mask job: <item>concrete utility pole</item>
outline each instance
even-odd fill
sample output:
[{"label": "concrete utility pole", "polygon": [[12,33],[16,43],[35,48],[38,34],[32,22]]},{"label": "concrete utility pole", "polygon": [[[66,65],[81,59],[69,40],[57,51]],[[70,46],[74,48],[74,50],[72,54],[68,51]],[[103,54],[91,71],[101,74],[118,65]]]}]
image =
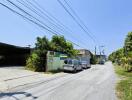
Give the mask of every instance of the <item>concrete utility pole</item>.
[{"label": "concrete utility pole", "polygon": [[97,49],[95,45],[95,57],[97,52],[96,51]]},{"label": "concrete utility pole", "polygon": [[106,46],[102,45],[100,47],[99,45],[100,56],[103,52],[104,55],[104,48],[103,50],[101,49],[105,47]]},{"label": "concrete utility pole", "polygon": [[105,54],[105,50],[103,48],[102,52],[104,56]]},{"label": "concrete utility pole", "polygon": [[101,56],[103,52],[104,55],[104,48],[103,50],[101,49],[105,47],[106,46],[102,45],[100,46],[99,46],[100,58],[101,60],[102,58]]}]

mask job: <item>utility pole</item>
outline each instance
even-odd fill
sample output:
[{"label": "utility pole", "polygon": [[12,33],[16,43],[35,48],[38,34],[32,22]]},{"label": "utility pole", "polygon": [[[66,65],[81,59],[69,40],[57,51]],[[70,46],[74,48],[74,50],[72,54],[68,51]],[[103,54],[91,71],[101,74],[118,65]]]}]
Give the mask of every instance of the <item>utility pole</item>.
[{"label": "utility pole", "polygon": [[97,52],[96,51],[97,49],[95,45],[95,57]]},{"label": "utility pole", "polygon": [[103,50],[101,49],[105,47],[106,46],[102,45],[100,47],[99,45],[100,56],[103,52],[104,54],[104,48]]},{"label": "utility pole", "polygon": [[104,56],[105,54],[105,50],[103,48],[102,52]]},{"label": "utility pole", "polygon": [[99,46],[100,58],[101,61],[102,57],[101,56],[104,51],[104,49],[102,52],[102,48],[106,47],[104,45],[100,45],[102,46]]}]

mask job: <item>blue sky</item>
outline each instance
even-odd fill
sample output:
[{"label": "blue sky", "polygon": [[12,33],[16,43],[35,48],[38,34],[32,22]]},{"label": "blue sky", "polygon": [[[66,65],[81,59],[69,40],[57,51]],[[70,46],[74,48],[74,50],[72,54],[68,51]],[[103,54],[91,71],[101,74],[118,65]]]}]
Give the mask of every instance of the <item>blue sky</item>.
[{"label": "blue sky", "polygon": [[[83,47],[92,51],[94,51],[95,44],[96,45],[105,45],[105,48],[106,54],[110,54],[113,51],[117,49],[122,47],[124,42],[125,37],[129,31],[132,31],[132,18],[131,7],[132,1],[130,0],[66,0],[68,1],[79,16],[87,26],[90,30],[94,36],[96,40],[96,43],[93,42],[92,39],[87,36],[73,20],[68,14],[60,5],[57,1],[58,0],[35,0],[41,5],[49,12],[58,19],[65,25],[72,30],[73,33],[64,33],[64,36],[68,39],[78,44]],[[16,15],[7,9],[1,6],[0,7],[0,42],[2,42],[16,45],[21,46],[26,46],[30,44],[33,48],[37,36],[45,36],[45,35],[50,39],[52,35],[48,32],[31,23]],[[4,1],[0,1],[1,2],[8,5],[12,7],[9,3],[6,2],[6,0],[2,0]],[[46,21],[48,20],[40,19],[41,20],[48,25],[51,25]],[[12,0],[13,2],[18,4],[19,3],[15,1],[17,0]],[[40,18],[39,17],[32,13],[30,14],[32,14],[38,18]],[[32,0],[28,0],[31,1],[32,3]],[[74,46],[77,48],[79,47]]]}]

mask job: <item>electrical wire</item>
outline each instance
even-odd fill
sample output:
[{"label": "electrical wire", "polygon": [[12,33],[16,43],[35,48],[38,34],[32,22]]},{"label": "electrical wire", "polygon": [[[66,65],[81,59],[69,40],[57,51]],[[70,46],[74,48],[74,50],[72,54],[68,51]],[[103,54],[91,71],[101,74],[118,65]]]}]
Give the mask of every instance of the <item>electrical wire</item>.
[{"label": "electrical wire", "polygon": [[95,44],[95,40],[85,29],[78,21],[76,18],[75,16],[74,18],[74,16],[66,7],[60,0],[57,0],[59,3],[64,9],[72,18],[83,31],[94,41]]},{"label": "electrical wire", "polygon": [[[0,2],[0,6],[1,5],[11,11],[16,14],[29,21],[35,24],[43,29],[44,29],[55,35],[58,35],[58,34],[55,33],[42,25],[40,23],[36,22],[33,20],[19,13],[13,9],[6,5]],[[79,47],[82,47],[77,44],[69,40],[66,41],[68,41]],[[60,36],[61,35],[59,35],[59,36]]]},{"label": "electrical wire", "polygon": [[[53,22],[54,21],[54,23],[56,23],[59,26],[59,28],[61,28],[64,29],[65,32],[64,33],[69,33],[69,31],[72,38],[74,38],[75,40],[80,41],[82,45],[83,44],[84,45],[85,44],[85,47],[87,44],[85,44],[86,42],[84,43],[84,41],[83,42],[81,40],[78,40],[77,38],[75,38],[75,36],[72,35],[73,32],[66,26],[51,14],[34,0],[32,0],[33,1],[33,3],[28,0],[26,0],[28,4],[30,4],[32,7],[36,8],[36,10],[40,11],[43,14],[47,17]],[[35,6],[34,4],[36,4]],[[33,3],[35,3],[33,4]],[[23,0],[22,0],[23,1]],[[29,5],[28,6],[29,6]]]},{"label": "electrical wire", "polygon": [[93,39],[96,43],[95,38],[94,40],[95,37],[91,31],[89,29],[84,23],[82,20],[75,11],[66,0],[64,0],[64,1],[73,13],[80,22],[86,29],[88,32],[92,34],[94,38],[91,39]]}]

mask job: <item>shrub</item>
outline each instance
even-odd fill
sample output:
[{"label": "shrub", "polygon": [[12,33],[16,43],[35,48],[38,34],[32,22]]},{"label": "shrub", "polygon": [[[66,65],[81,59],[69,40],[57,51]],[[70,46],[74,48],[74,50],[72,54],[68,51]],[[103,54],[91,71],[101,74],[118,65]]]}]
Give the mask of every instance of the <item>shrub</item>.
[{"label": "shrub", "polygon": [[124,69],[124,70],[129,72],[132,71],[132,63],[131,65],[132,59],[128,57],[122,57],[121,60],[121,65]]},{"label": "shrub", "polygon": [[27,60],[26,67],[26,69],[29,69],[33,71],[42,71],[42,67],[43,67],[41,58],[40,58],[36,52],[33,52]]}]

